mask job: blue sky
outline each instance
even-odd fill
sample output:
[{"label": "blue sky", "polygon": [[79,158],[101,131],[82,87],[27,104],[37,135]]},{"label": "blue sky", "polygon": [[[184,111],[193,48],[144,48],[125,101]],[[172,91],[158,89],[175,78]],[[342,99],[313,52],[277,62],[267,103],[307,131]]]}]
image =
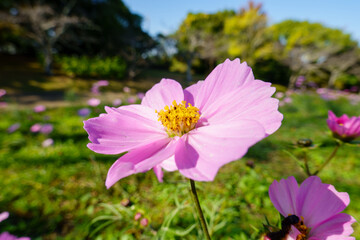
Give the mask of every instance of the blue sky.
[{"label": "blue sky", "polygon": [[[270,23],[276,23],[286,19],[307,20],[313,22],[319,22],[331,27],[339,28],[352,35],[354,39],[360,42],[360,0],[265,0],[260,1],[256,0],[255,3],[263,3],[263,8],[268,15]],[[237,10],[247,5],[248,0],[124,0],[125,4],[134,12],[144,16],[144,21],[143,25],[144,29],[152,35],[155,35],[160,32],[166,34],[174,32],[185,17],[188,12],[205,12],[209,13],[227,9],[232,9]]]}]

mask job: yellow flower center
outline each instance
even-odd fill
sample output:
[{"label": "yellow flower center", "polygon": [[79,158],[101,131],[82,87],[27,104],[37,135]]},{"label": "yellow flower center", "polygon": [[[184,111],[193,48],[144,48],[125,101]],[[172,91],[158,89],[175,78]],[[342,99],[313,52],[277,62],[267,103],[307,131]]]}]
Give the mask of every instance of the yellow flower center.
[{"label": "yellow flower center", "polygon": [[200,117],[199,109],[193,106],[189,102],[186,107],[186,101],[183,101],[179,104],[174,100],[170,106],[165,106],[164,109],[159,111],[155,110],[158,115],[158,119],[166,129],[169,136],[172,137],[177,136],[181,136],[195,128],[195,126]]}]

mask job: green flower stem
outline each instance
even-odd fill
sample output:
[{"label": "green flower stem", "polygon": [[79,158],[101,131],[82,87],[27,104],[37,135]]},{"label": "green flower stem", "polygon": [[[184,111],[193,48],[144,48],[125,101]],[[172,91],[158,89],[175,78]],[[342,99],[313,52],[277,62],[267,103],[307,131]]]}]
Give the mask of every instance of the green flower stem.
[{"label": "green flower stem", "polygon": [[189,179],[190,180],[191,190],[191,194],[196,207],[196,210],[198,214],[201,225],[202,228],[205,236],[207,240],[211,240],[207,227],[207,225],[202,211],[199,200],[197,195],[196,186],[195,188],[195,183],[193,180]]},{"label": "green flower stem", "polygon": [[318,175],[323,169],[331,160],[336,154],[338,150],[341,145],[341,144],[337,142],[336,146],[331,154],[324,163],[320,166],[318,170],[313,174],[311,175]]},{"label": "green flower stem", "polygon": [[304,153],[304,159],[303,157],[305,168],[305,173],[306,173],[308,177],[312,175],[310,171],[309,165],[308,163],[307,152]]}]

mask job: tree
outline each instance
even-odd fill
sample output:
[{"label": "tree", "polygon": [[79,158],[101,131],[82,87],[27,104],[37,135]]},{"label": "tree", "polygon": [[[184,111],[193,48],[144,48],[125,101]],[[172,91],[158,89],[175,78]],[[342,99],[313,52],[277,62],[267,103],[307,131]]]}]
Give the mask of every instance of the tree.
[{"label": "tree", "polygon": [[[89,55],[112,56],[120,56],[126,60],[127,62],[129,77],[132,78],[137,74],[140,67],[146,64],[145,54],[155,46],[155,42],[142,28],[142,16],[132,13],[122,0],[101,0],[96,1],[92,0],[77,0],[72,12],[78,16],[84,16],[92,22],[94,26],[93,28],[83,29],[84,36],[91,36],[95,41],[88,41],[76,42],[74,45],[80,46],[81,52],[86,51]],[[68,34],[72,34],[71,30]]]},{"label": "tree", "polygon": [[[309,76],[307,77],[316,76],[326,82],[332,87],[336,79],[340,72],[345,71],[351,67],[356,61],[352,53],[357,47],[357,43],[351,39],[350,35],[344,33],[340,30],[326,27],[318,23],[310,23],[306,21],[299,21],[287,20],[270,27],[268,31],[272,33],[274,44],[274,48],[279,60],[288,65],[292,71],[292,75],[290,78],[289,87],[293,87],[299,75]],[[352,55],[351,59],[339,63],[340,56],[349,56]],[[329,78],[327,73],[330,73]],[[333,64],[337,62],[340,64]]]},{"label": "tree", "polygon": [[[54,50],[59,53],[69,55],[108,56],[120,56],[128,62],[128,67],[129,75],[132,76],[136,75],[138,65],[145,62],[144,55],[147,52],[154,46],[155,42],[141,27],[142,17],[131,12],[122,0],[60,0],[56,1],[50,0],[7,0],[0,3],[1,15],[3,16],[0,20],[9,22],[10,21],[26,30],[28,38],[35,42],[39,50],[43,53],[46,60],[46,69],[50,69],[49,64],[52,60],[52,56],[50,53]],[[8,13],[14,10],[19,13],[12,15]]]},{"label": "tree", "polygon": [[45,73],[49,75],[51,74],[51,68],[53,61],[53,49],[58,40],[66,31],[69,25],[77,25],[86,21],[85,19],[74,16],[68,16],[73,4],[69,4],[59,13],[48,5],[40,5],[30,6],[30,5],[18,7],[15,14],[7,14],[3,12],[0,16],[0,19],[20,26],[25,30],[25,36],[26,36],[34,41],[43,54],[44,58]]},{"label": "tree", "polygon": [[239,57],[243,60],[248,62],[252,66],[257,60],[269,57],[272,51],[272,47],[269,35],[266,34],[267,24],[267,15],[262,10],[262,4],[255,4],[251,1],[250,1],[247,8],[241,8],[237,14],[227,18],[224,24],[224,33],[226,41],[228,41],[228,46],[226,54],[230,55],[232,57]]},{"label": "tree", "polygon": [[216,60],[222,51],[225,51],[227,45],[222,45],[222,36],[225,19],[230,16],[234,15],[234,11],[223,11],[212,14],[200,13],[189,13],[176,32],[173,36],[177,41],[178,57],[186,63],[187,67],[187,81],[192,81],[191,72],[194,59],[197,58],[203,60],[208,61],[211,68],[215,65]]}]

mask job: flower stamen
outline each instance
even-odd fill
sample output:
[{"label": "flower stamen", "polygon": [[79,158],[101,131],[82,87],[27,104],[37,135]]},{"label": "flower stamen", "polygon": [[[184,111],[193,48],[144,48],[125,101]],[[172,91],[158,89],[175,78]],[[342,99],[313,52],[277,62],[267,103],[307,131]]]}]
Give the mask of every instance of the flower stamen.
[{"label": "flower stamen", "polygon": [[200,117],[199,108],[192,106],[189,102],[186,107],[186,101],[183,101],[179,104],[174,100],[170,106],[165,106],[164,109],[159,111],[155,110],[158,115],[158,119],[166,129],[169,136],[172,137],[177,136],[181,136],[186,133],[194,129],[196,124]]},{"label": "flower stamen", "polygon": [[301,215],[301,219],[298,223],[294,224],[294,228],[295,227],[299,230],[300,234],[297,236],[296,240],[306,240],[307,238],[307,236],[310,230],[304,223],[304,219]]}]

